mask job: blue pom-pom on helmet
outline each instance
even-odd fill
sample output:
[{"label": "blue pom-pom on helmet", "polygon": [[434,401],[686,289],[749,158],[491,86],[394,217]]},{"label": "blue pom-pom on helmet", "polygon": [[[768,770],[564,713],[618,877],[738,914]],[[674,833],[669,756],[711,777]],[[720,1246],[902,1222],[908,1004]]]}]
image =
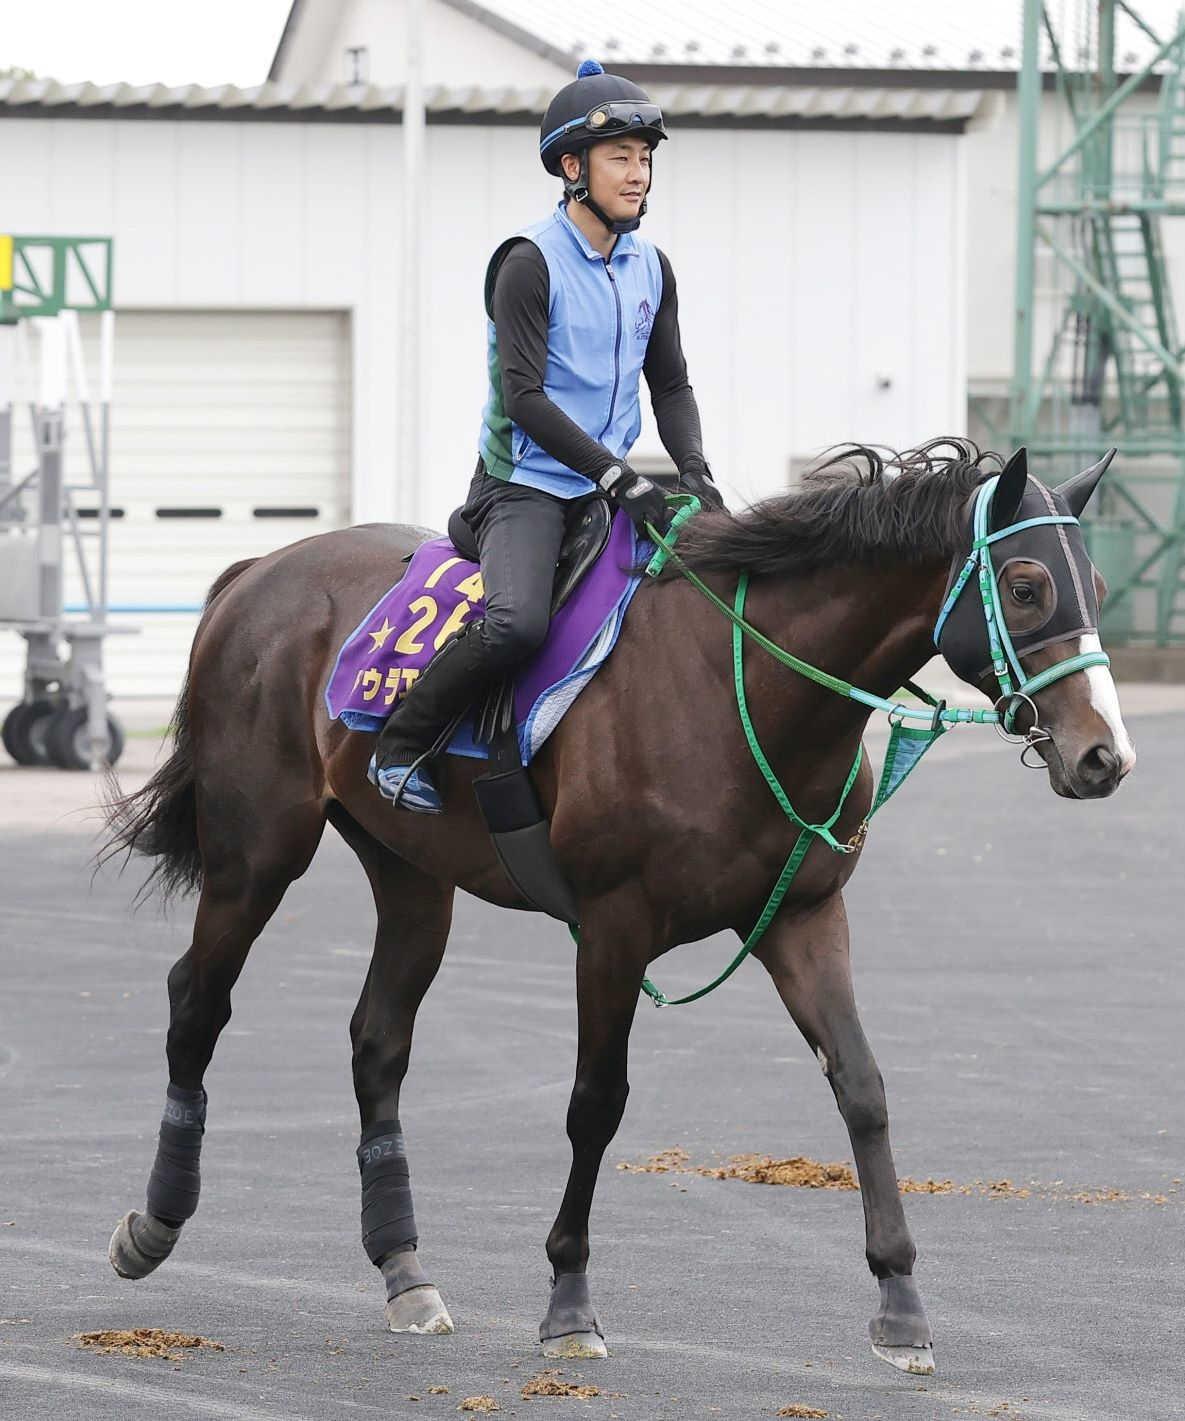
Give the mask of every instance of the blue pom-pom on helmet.
[{"label": "blue pom-pom on helmet", "polygon": [[[547,107],[540,129],[540,158],[546,170],[553,176],[564,178],[565,192],[570,199],[587,204],[610,230],[618,233],[634,230],[647,209],[644,201],[637,216],[625,221],[613,221],[589,198],[587,150],[596,142],[618,136],[642,137],[652,148],[667,137],[662,112],[640,86],[620,76],[607,73],[596,60],[586,59],[580,64],[576,79],[558,92]],[[562,172],[561,157],[568,152],[580,156],[580,176],[570,181]]]}]

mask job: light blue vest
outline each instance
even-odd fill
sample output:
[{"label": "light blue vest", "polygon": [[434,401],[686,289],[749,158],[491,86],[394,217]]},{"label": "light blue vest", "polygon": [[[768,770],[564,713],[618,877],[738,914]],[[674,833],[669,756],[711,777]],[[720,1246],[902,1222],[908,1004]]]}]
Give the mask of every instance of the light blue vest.
[{"label": "light blue vest", "polygon": [[[517,234],[532,241],[544,255],[550,275],[548,353],[543,382],[545,394],[592,438],[605,446],[616,458],[626,458],[640,431],[639,383],[653,321],[662,297],[662,272],[656,248],[633,233],[619,235],[607,263],[566,215],[563,200],[549,217]],[[557,461],[530,438],[505,412],[494,322],[488,320],[489,397],[484,412],[479,447],[486,471],[495,477],[534,487],[566,499],[586,494],[595,487],[592,481]]]}]

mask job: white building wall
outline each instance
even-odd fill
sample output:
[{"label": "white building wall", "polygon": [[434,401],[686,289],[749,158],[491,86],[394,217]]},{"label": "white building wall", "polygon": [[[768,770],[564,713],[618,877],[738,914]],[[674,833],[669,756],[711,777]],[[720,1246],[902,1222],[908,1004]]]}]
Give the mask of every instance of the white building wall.
[{"label": "white building wall", "polygon": [[[281,64],[281,78],[302,81],[341,83],[349,81],[354,71],[347,49],[362,47],[367,50],[365,78],[379,85],[402,84],[406,75],[407,0],[313,0],[308,30]],[[422,72],[431,83],[558,87],[574,75],[575,63],[567,70],[437,0],[425,0],[422,39]]]},{"label": "white building wall", "polygon": [[416,517],[416,488],[396,479],[396,431],[392,397],[398,381],[397,318],[401,227],[398,207],[402,154],[398,125],[233,122],[21,119],[0,122],[0,177],[6,229],[18,233],[113,236],[115,305],[122,309],[235,309],[346,310],[353,313],[355,432],[351,485],[355,519]]},{"label": "white building wall", "polygon": [[[487,256],[504,236],[550,211],[559,187],[538,165],[532,128],[430,125],[423,207],[425,241],[423,318],[424,468],[405,477],[397,466],[401,132],[398,125],[20,119],[0,126],[0,175],[11,230],[113,235],[116,304],[125,309],[335,309],[352,313],[355,417],[351,487],[354,519],[408,519],[438,525],[461,496],[472,467],[486,386],[482,284]],[[906,444],[964,427],[964,368],[959,335],[964,300],[959,137],[903,134],[687,130],[661,147],[646,234],[669,253],[678,278],[685,349],[704,419],[708,455],[724,480],[744,501],[786,486],[790,464],[840,440]],[[662,453],[649,420],[637,452]]]}]

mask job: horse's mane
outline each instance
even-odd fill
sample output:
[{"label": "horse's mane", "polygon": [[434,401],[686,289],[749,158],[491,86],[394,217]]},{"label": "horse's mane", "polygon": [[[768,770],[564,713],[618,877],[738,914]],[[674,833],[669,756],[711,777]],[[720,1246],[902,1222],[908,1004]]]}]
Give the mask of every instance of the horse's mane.
[{"label": "horse's mane", "polygon": [[982,451],[969,439],[945,436],[901,453],[859,445],[836,446],[805,475],[801,489],[765,500],[734,516],[721,514],[692,519],[679,538],[678,549],[683,561],[698,571],[749,571],[756,576],[808,572],[831,565],[859,563],[876,566],[953,558],[963,544],[965,503],[971,492],[1003,462],[997,454]]}]

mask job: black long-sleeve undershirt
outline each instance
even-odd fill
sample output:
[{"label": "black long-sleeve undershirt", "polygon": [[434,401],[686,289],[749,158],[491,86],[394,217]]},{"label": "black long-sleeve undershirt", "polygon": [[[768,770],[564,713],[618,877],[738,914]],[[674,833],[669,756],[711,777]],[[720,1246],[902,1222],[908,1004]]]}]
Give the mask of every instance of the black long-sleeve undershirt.
[{"label": "black long-sleeve undershirt", "polygon": [[[496,275],[492,302],[505,412],[537,444],[560,463],[594,480],[617,459],[610,451],[580,428],[544,391],[543,382],[548,353],[549,275],[545,257],[535,244],[524,239],[509,250]],[[681,345],[675,277],[665,253],[658,252],[662,277],[662,296],[649,339],[643,371],[647,381],[660,439],[680,472],[705,469],[700,420]]]}]

